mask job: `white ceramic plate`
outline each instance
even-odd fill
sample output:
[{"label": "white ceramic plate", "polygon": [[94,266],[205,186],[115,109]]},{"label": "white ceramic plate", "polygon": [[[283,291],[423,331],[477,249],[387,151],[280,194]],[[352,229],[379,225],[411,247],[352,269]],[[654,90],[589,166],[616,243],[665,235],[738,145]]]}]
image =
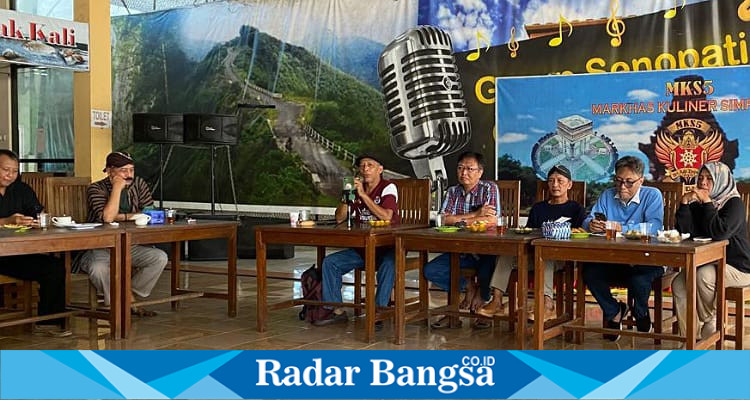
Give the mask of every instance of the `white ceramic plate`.
[{"label": "white ceramic plate", "polygon": [[67,228],[76,230],[91,229],[98,227],[102,225],[101,223],[82,223],[78,224],[72,224],[68,226],[67,227]]},{"label": "white ceramic plate", "polygon": [[711,238],[701,237],[697,237],[693,238],[693,241],[698,242],[711,242],[712,240]]},{"label": "white ceramic plate", "polygon": [[72,223],[61,223],[53,222],[53,224],[55,227],[62,228],[68,228],[77,225],[79,225],[75,223],[75,221],[70,222]]}]

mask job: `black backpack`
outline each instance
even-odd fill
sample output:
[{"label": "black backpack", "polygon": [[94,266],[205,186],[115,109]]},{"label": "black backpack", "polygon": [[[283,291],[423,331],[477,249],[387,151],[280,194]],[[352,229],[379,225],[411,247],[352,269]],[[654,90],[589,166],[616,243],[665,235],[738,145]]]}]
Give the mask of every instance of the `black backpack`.
[{"label": "black backpack", "polygon": [[[301,274],[301,283],[303,300],[322,301],[322,279],[315,265],[313,265]],[[311,323],[317,320],[327,319],[333,311],[333,309],[329,309],[322,306],[314,305],[304,305],[299,314],[299,320],[305,320]]]}]

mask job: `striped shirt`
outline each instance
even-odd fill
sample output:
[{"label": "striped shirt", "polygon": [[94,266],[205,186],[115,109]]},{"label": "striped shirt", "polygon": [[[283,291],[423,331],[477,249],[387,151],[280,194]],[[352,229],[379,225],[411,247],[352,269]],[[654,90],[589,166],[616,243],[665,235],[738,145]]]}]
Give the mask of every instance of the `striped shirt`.
[{"label": "striped shirt", "polygon": [[492,205],[499,211],[498,200],[499,190],[497,186],[494,182],[481,180],[468,192],[465,191],[462,185],[456,185],[449,188],[445,199],[442,206],[442,212],[449,215],[463,215],[475,211],[486,204]]},{"label": "striped shirt", "polygon": [[[88,217],[88,222],[102,222],[103,211],[110,196],[112,189],[112,184],[108,177],[93,183],[87,189]],[[132,184],[127,187],[127,194],[130,205],[130,213],[136,213],[141,211],[146,207],[152,205],[154,201],[147,183],[142,178],[135,176]]]}]

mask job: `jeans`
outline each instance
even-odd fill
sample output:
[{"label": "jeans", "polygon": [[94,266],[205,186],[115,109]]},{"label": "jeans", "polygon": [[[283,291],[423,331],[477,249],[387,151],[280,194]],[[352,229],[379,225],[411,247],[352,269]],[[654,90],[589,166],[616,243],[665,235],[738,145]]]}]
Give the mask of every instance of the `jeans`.
[{"label": "jeans", "polygon": [[[342,276],[347,273],[358,267],[364,267],[365,262],[358,252],[353,249],[347,249],[329,255],[324,258],[322,264],[323,285],[322,290],[322,301],[327,302],[343,302],[341,293],[342,283]],[[376,305],[382,307],[388,306],[392,290],[394,285],[395,271],[395,263],[394,250],[390,249],[381,256],[376,258],[376,263],[378,267],[376,274],[377,283],[376,300]]]},{"label": "jeans", "polygon": [[662,276],[664,272],[663,267],[616,264],[585,263],[583,267],[583,274],[584,282],[602,309],[605,321],[613,320],[620,313],[620,308],[610,291],[611,286],[625,285],[634,301],[632,313],[636,319],[645,317],[649,315],[648,301],[653,280]]},{"label": "jeans", "polygon": [[[495,256],[491,255],[460,254],[459,259],[460,268],[475,268],[477,272],[481,296],[484,301],[489,301],[490,297],[490,281],[495,268]],[[443,253],[426,264],[424,268],[424,277],[444,290],[450,290],[450,253]],[[460,291],[464,290],[466,283],[465,279],[461,276],[460,281]]]}]

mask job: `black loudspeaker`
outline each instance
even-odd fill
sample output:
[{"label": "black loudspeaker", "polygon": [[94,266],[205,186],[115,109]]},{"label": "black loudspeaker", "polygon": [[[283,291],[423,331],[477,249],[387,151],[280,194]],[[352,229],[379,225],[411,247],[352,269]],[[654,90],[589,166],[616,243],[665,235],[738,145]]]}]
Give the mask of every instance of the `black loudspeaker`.
[{"label": "black loudspeaker", "polygon": [[170,144],[183,143],[183,135],[184,131],[183,124],[183,114],[140,113],[133,113],[133,138],[134,142],[163,144]]},{"label": "black loudspeaker", "polygon": [[237,117],[233,115],[209,114],[183,114],[185,142],[197,143],[225,145],[238,145],[238,128]]}]

